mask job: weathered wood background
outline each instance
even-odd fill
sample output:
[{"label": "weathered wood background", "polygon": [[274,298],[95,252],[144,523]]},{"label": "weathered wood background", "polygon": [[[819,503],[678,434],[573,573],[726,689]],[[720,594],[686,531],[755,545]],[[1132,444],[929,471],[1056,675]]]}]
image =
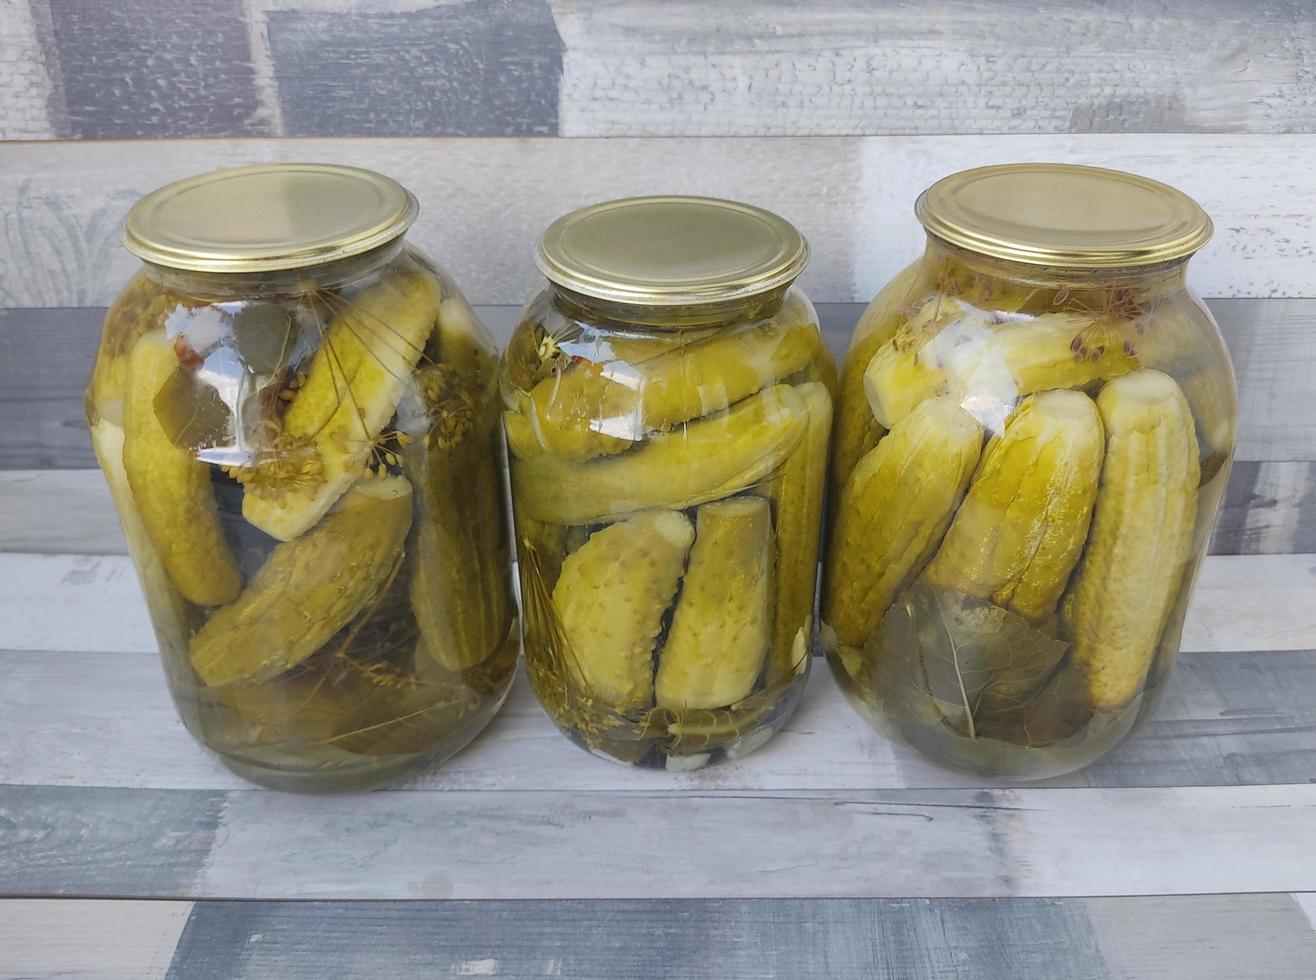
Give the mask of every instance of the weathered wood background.
[{"label": "weathered wood background", "polygon": [[[649,977],[1295,977],[1316,975],[1316,106],[1316,4],[1308,0],[918,0],[173,0],[0,0],[0,897],[0,977],[486,976]],[[604,766],[558,737],[522,681],[487,735],[446,766],[369,798],[299,799],[246,786],[192,743],[174,717],[118,526],[89,450],[80,400],[104,308],[135,264],[116,244],[117,223],[136,197],[170,179],[223,166],[282,158],[354,162],[398,176],[423,202],[413,238],[450,268],[501,340],[537,281],[529,256],[536,233],[560,212],[603,197],[656,191],[710,193],[762,202],[797,222],[816,255],[804,281],[839,353],[862,305],[920,246],[911,202],[930,181],[964,166],[1029,158],[1117,165],[1173,182],[1198,198],[1216,220],[1217,236],[1191,266],[1233,352],[1241,393],[1239,458],[1185,633],[1183,658],[1157,716],[1130,742],[1082,773],[1023,789],[938,769],[869,732],[821,669],[790,727],[762,753],[707,773],[664,775]]]}]

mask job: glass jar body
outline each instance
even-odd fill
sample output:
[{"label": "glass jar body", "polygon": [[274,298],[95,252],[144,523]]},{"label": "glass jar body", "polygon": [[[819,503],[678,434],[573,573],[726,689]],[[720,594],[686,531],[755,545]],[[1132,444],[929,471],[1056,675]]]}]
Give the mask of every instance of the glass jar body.
[{"label": "glass jar body", "polygon": [[491,339],[449,277],[400,240],[362,256],[308,269],[245,275],[190,273],[147,265],[124,289],[109,310],[86,402],[93,443],[113,496],[147,600],[175,704],[189,731],[240,775],[270,787],[320,793],[373,788],[457,751],[489,722],[506,695],[518,656],[503,489],[495,355]]},{"label": "glass jar body", "polygon": [[504,357],[502,386],[513,490],[529,677],[541,702],[565,734],[594,753],[635,765],[687,770],[751,751],[782,726],[799,700],[813,647],[816,570],[835,371],[808,299],[795,288],[703,308],[661,309],[613,306],[550,288],[530,302]]},{"label": "glass jar body", "polygon": [[855,706],[878,730],[946,764],[1015,779],[1045,778],[1085,766],[1121,742],[1155,707],[1175,659],[1194,576],[1206,549],[1233,458],[1237,395],[1228,354],[1209,312],[1185,285],[1185,261],[1138,269],[1085,271],[1041,268],[991,259],[930,239],[926,253],[878,294],[857,327],[843,369],[832,464],[833,510],[823,589],[823,639],[835,675]]}]

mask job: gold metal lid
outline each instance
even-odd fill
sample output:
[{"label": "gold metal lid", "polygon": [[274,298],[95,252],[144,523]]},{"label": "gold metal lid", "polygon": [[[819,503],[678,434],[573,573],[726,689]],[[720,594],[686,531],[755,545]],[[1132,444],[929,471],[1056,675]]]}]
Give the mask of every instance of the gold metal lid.
[{"label": "gold metal lid", "polygon": [[1120,171],[1068,164],[1024,163],[979,168],[956,173],[935,183],[918,198],[914,213],[929,233],[953,245],[996,258],[1029,264],[1075,268],[1114,268],[1154,264],[1188,256],[1206,244],[1213,232],[1211,220],[1191,197],[1163,183]]},{"label": "gold metal lid", "polygon": [[765,292],[792,282],[804,269],[809,257],[808,244],[792,223],[759,207],[721,199],[683,196],[649,196],[610,201],[574,211],[556,220],[541,236],[535,264],[549,280],[574,292],[610,301],[647,306],[686,306],[725,301]]},{"label": "gold metal lid", "polygon": [[418,212],[417,200],[395,180],[369,170],[340,165],[287,163],[258,165],[222,170],[181,180],[151,192],[130,208],[120,236],[125,247],[144,261],[176,269],[221,273],[236,273],[298,269],[360,254],[396,239],[410,227]]}]

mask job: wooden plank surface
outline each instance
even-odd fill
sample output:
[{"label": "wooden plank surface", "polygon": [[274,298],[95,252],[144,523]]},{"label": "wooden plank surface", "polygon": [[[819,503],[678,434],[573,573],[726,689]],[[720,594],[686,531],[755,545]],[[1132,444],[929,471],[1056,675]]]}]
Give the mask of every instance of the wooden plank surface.
[{"label": "wooden plank surface", "polygon": [[185,791],[9,785],[0,796],[0,844],[6,856],[3,893],[8,896],[326,899],[469,898],[712,898],[1093,896],[1316,890],[1316,785],[1109,789],[1072,788],[774,791],[526,792],[379,792],[362,796],[308,797],[259,791]]},{"label": "wooden plank surface", "polygon": [[[103,314],[100,308],[0,309],[0,469],[90,468],[96,466],[87,435],[82,395],[95,355]],[[1217,299],[1209,301],[1233,356],[1241,396],[1237,458],[1243,461],[1316,461],[1316,415],[1305,402],[1303,393],[1316,389],[1316,299],[1251,300]],[[825,340],[838,358],[843,356],[852,330],[863,308],[862,304],[818,304]],[[520,308],[512,306],[477,307],[501,345],[510,337]],[[1305,490],[1279,476],[1266,478],[1287,487],[1286,493],[1304,496]],[[1251,470],[1237,478],[1251,486]]]},{"label": "wooden plank surface", "polygon": [[226,166],[273,160],[320,160],[374,167],[400,179],[416,193],[423,207],[411,238],[443,262],[475,303],[521,304],[541,282],[531,260],[533,243],[546,225],[566,210],[610,197],[661,192],[705,193],[762,203],[797,223],[813,245],[813,261],[801,280],[815,302],[865,302],[921,250],[921,232],[911,213],[915,197],[935,179],[967,166],[1023,159],[1047,159],[1115,166],[1169,181],[1195,196],[1215,219],[1216,237],[1193,262],[1193,282],[1205,296],[1316,296],[1316,215],[1300,203],[1316,198],[1316,135],[1090,134],[959,137],[951,136],[809,138],[533,139],[255,139],[0,143],[0,252],[7,274],[0,282],[0,307],[106,306],[136,262],[115,243],[116,224],[137,196],[173,179]]},{"label": "wooden plank surface", "polygon": [[[547,719],[522,675],[488,732],[458,756],[395,787],[400,791],[654,791],[980,788],[1004,783],[942,768],[876,735],[847,704],[823,662],[817,660],[801,707],[782,733],[757,754],[697,773],[670,773],[608,765],[568,742]],[[0,650],[0,784],[176,790],[251,790],[190,738],[177,718],[155,654]],[[1316,771],[1316,654],[1311,651],[1251,651],[1239,653],[1184,653],[1159,708],[1131,740],[1087,769],[1045,782],[1052,787],[1112,787],[1235,786],[1309,782]]]},{"label": "wooden plank surface", "polygon": [[1129,0],[1094,5],[1072,0],[1051,3],[1040,17],[1025,0],[842,0],[825,4],[748,0],[708,4],[687,0],[460,0],[439,4],[399,0],[223,0],[169,11],[144,0],[95,5],[73,0],[12,0],[0,6],[0,26],[14,50],[13,136],[106,138],[144,133],[346,135],[554,133],[576,136],[778,134],[1189,132],[1292,132],[1312,129],[1316,15],[1302,0],[1275,0],[1243,6],[1220,0],[1150,4]]},{"label": "wooden plank surface", "polygon": [[[126,556],[0,553],[0,649],[96,652],[151,652],[157,649],[131,562]],[[1211,556],[1204,561],[1195,586],[1183,634],[1183,650],[1195,652],[1258,650],[1304,650],[1312,645],[1312,598],[1316,593],[1316,554]]]},{"label": "wooden plank surface", "polygon": [[[0,470],[0,552],[126,554],[126,543],[100,469]],[[1211,554],[1263,554],[1316,552],[1316,462],[1249,462],[1235,462],[1210,548]]]},{"label": "wooden plank surface", "polygon": [[[834,980],[982,980],[1055,978],[1147,980],[1183,976],[1204,980],[1303,976],[1316,952],[1316,936],[1302,911],[1303,894],[1064,899],[937,899],[606,901],[542,902],[116,902],[51,899],[0,901],[0,940],[12,937],[15,953],[0,968],[0,980],[51,980],[57,978],[232,980],[273,977],[289,980],[386,976],[404,980],[441,976],[568,977],[578,980],[744,980],[825,975]],[[182,930],[166,952],[163,966],[139,952],[174,933],[176,923]]]}]

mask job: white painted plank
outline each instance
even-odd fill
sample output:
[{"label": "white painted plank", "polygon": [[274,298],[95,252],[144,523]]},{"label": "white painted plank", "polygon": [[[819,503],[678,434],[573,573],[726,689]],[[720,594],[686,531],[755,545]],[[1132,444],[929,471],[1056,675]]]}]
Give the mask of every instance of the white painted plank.
[{"label": "white painted plank", "polygon": [[24,0],[0,0],[0,140],[48,139],[56,135],[49,109],[53,88],[46,55],[41,45],[37,29],[35,5]]},{"label": "white painted plank", "polygon": [[[518,677],[506,704],[486,733],[455,758],[396,787],[403,790],[638,791],[978,788],[996,781],[943,769],[874,733],[847,704],[823,662],[818,661],[799,710],[768,746],[748,757],[695,773],[670,773],[610,765],[584,752],[562,737],[536,702],[523,675]],[[188,790],[224,790],[250,788],[195,743],[184,730],[171,703],[157,658],[151,654],[105,654],[40,651],[0,651],[0,784],[14,784]],[[1306,781],[1316,767],[1316,652],[1185,654],[1158,709],[1130,742],[1083,771],[1050,781],[1045,785],[1106,787],[1288,783]]]},{"label": "white painted plank", "polygon": [[808,5],[779,0],[726,0],[713,4],[690,0],[553,0],[555,18],[565,46],[559,112],[562,136],[620,136],[801,135],[1078,132],[1293,131],[1311,127],[1315,104],[1307,64],[1313,44],[1313,18],[1292,4],[1154,3],[1126,0],[1093,4],[1078,0],[1060,0],[1040,9],[1028,0],[960,0],[956,2],[876,3],[854,0]]},{"label": "white painted plank", "polygon": [[541,283],[531,263],[532,245],[543,228],[563,211],[607,197],[658,192],[712,193],[763,203],[798,223],[815,248],[813,262],[802,281],[816,302],[865,301],[920,249],[920,232],[911,212],[915,197],[931,180],[969,165],[1004,160],[1057,159],[1110,164],[1172,180],[1198,197],[1217,220],[1217,238],[1195,262],[1193,281],[1205,296],[1316,296],[1316,217],[1301,203],[1316,198],[1316,135],[1088,135],[956,137],[597,139],[184,140],[0,145],[0,202],[5,221],[0,253],[12,273],[0,286],[0,307],[105,306],[136,264],[114,241],[116,223],[137,196],[167,181],[217,167],[268,160],[321,159],[376,167],[404,181],[420,198],[423,210],[412,239],[443,260],[475,303],[522,303]]},{"label": "white painted plank", "polygon": [[1316,784],[1162,789],[1028,789],[729,792],[381,792],[362,796],[309,797],[267,792],[162,791],[13,786],[0,789],[0,827],[5,837],[6,888],[24,894],[145,897],[319,899],[967,897],[1145,895],[1316,890]]},{"label": "white painted plank", "polygon": [[[921,250],[923,229],[909,217],[916,195],[941,176],[958,169],[1027,160],[1081,163],[1132,171],[1170,183],[1195,197],[1213,218],[1216,236],[1190,264],[1190,281],[1203,296],[1316,296],[1316,267],[1310,259],[1316,248],[1316,165],[1311,136],[1264,136],[1264,149],[1250,137],[1194,135],[1167,136],[1133,133],[1095,136],[986,136],[970,138],[924,137],[891,140],[869,139],[863,142],[862,184],[871,190],[852,226],[855,297],[872,296]],[[1265,229],[1257,219],[1265,213]]]},{"label": "white painted plank", "polygon": [[193,906],[191,901],[159,901],[51,899],[35,900],[0,900],[0,980],[164,980],[179,939]]},{"label": "white painted plank", "polygon": [[[70,651],[150,652],[157,649],[129,558],[118,555],[55,555],[0,553],[0,649]],[[1199,576],[1184,633],[1182,649],[1189,651],[1299,650],[1311,647],[1316,614],[1316,554],[1208,556]]]}]

